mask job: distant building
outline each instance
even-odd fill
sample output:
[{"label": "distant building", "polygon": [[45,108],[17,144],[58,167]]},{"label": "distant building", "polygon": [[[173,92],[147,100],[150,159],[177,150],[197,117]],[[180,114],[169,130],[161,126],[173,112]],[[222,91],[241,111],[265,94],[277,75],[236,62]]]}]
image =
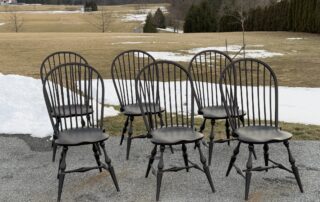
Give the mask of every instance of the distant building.
[{"label": "distant building", "polygon": [[0,4],[2,5],[3,4],[16,4],[17,2],[17,0],[0,0]]}]

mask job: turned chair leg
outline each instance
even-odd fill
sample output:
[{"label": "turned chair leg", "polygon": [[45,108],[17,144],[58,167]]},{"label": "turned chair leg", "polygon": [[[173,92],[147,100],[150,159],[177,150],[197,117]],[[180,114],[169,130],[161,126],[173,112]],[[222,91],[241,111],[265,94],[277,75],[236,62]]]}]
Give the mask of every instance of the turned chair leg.
[{"label": "turned chair leg", "polygon": [[246,166],[247,169],[246,170],[245,182],[246,180],[245,189],[245,200],[249,200],[248,199],[249,192],[251,179],[252,173],[251,171],[252,167],[252,157],[254,149],[254,148],[253,144],[250,144],[249,147],[249,156]]},{"label": "turned chair leg", "polygon": [[147,178],[149,174],[150,170],[155,158],[157,151],[157,145],[155,145],[151,153],[151,155],[149,159],[147,170],[145,176]]},{"label": "turned chair leg", "polygon": [[230,125],[228,120],[226,118],[225,123],[225,128],[226,134],[228,141],[227,142],[229,147],[230,145]]},{"label": "turned chair leg", "polygon": [[104,154],[105,158],[105,161],[108,166],[107,168],[104,168],[109,171],[110,174],[115,186],[117,191],[119,192],[120,191],[117,180],[114,170],[113,166],[111,164],[111,160],[108,156],[105,148],[105,144],[103,141],[101,143],[100,141],[100,145]]},{"label": "turned chair leg", "polygon": [[99,154],[97,146],[98,147],[100,146],[96,143],[95,142],[92,146],[92,151],[93,149],[95,159],[97,164],[99,167],[99,171],[102,172],[101,163]]},{"label": "turned chair leg", "polygon": [[284,141],[284,144],[287,149],[289,158],[289,161],[291,165],[292,171],[298,184],[299,188],[302,194],[304,192],[299,173],[299,171],[295,164],[295,160],[292,155],[289,147],[289,143],[288,141]]},{"label": "turned chair leg", "polygon": [[52,158],[52,162],[55,162],[56,154],[57,150],[57,146],[54,142],[54,140],[52,140],[52,147],[53,151],[52,149],[53,153]]},{"label": "turned chair leg", "polygon": [[61,201],[61,196],[64,182],[65,176],[65,172],[64,174],[66,167],[66,158],[68,147],[64,146],[62,151],[61,153],[61,157],[59,165],[58,177],[59,181],[58,190],[58,198],[57,200],[58,202]]},{"label": "turned chair leg", "polygon": [[130,149],[131,147],[132,138],[133,130],[133,126],[134,116],[131,116],[129,122],[128,137],[127,144],[126,159],[127,160],[129,160]]},{"label": "turned chair leg", "polygon": [[156,199],[156,201],[159,201],[160,191],[162,180],[164,164],[163,160],[163,156],[165,148],[164,144],[163,146],[162,144],[160,147],[160,159],[158,164],[157,181]]},{"label": "turned chair leg", "polygon": [[203,170],[205,174],[210,185],[211,189],[214,194],[215,190],[212,179],[208,165],[206,163],[206,159],[202,152],[200,145],[200,143],[198,140],[196,143],[196,147],[198,148],[200,157],[200,160],[203,166]]},{"label": "turned chair leg", "polygon": [[[268,144],[264,144],[263,151],[264,149],[264,156],[265,166],[268,166],[269,158],[269,154],[268,150],[269,152],[269,148]],[[269,169],[266,169],[266,173],[268,170]]]},{"label": "turned chair leg", "polygon": [[127,133],[127,129],[129,122],[129,117],[128,115],[124,124],[124,126],[122,130],[122,133],[120,141],[120,145],[122,145],[124,138],[126,131]]},{"label": "turned chair leg", "polygon": [[208,163],[210,167],[211,164],[212,158],[213,149],[214,141],[215,133],[214,129],[215,125],[215,120],[213,119],[211,119],[211,130],[209,140],[210,138],[209,145]]},{"label": "turned chair leg", "polygon": [[205,128],[206,120],[208,120],[204,118],[204,119],[200,127],[199,132],[202,133]]},{"label": "turned chair leg", "polygon": [[[206,120],[205,117],[199,129],[199,132],[202,133],[205,128],[207,118]],[[206,142],[203,138],[202,143],[203,145],[207,146]],[[196,145],[194,145],[194,149],[196,149]]]},{"label": "turned chair leg", "polygon": [[162,118],[162,113],[158,113],[158,118],[159,116],[161,126],[163,127],[164,125],[163,116]]},{"label": "turned chair leg", "polygon": [[233,156],[232,156],[230,161],[229,164],[226,174],[226,176],[228,176],[236,160],[236,158],[239,152],[239,148],[240,148],[241,143],[240,141],[236,147],[233,152]]},{"label": "turned chair leg", "polygon": [[187,166],[186,171],[189,172],[188,163],[188,158],[187,149],[185,144],[182,144],[182,148],[184,161],[186,168]]}]

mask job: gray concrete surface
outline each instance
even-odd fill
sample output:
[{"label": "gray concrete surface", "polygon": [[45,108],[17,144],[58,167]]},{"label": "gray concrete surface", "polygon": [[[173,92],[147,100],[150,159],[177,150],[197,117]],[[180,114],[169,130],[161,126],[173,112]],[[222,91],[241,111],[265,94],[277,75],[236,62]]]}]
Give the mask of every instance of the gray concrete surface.
[{"label": "gray concrete surface", "polygon": [[[126,201],[155,201],[156,179],[152,173],[147,180],[144,176],[149,154],[153,145],[147,140],[133,140],[130,161],[125,161],[125,145],[119,146],[119,137],[111,137],[106,143],[108,152],[112,160],[120,186],[121,192],[117,192],[108,173],[95,170],[84,173],[73,173],[66,176],[62,197],[62,201],[115,201],[119,202]],[[50,140],[34,138],[24,135],[0,135],[0,201],[56,201],[58,182],[56,178],[57,174],[58,162],[51,162],[51,155]],[[282,170],[276,169],[265,172],[257,172],[253,174],[249,201],[320,201],[320,142],[312,141],[291,141],[291,147],[299,168],[305,192],[301,195],[292,174]],[[160,201],[244,201],[244,179],[233,170],[228,178],[224,176],[235,142],[229,147],[225,144],[217,144],[214,148],[214,157],[211,171],[217,193],[211,193],[209,186],[204,173],[194,169],[187,173],[183,171],[164,174],[160,197]],[[85,166],[96,165],[91,147],[87,146],[69,148],[67,159],[67,169]],[[286,149],[282,144],[272,144],[270,148],[270,158],[289,166]],[[181,149],[176,147],[174,155],[167,149],[165,153],[165,166],[183,165]],[[246,146],[242,146],[237,162],[238,166],[244,168],[248,153]],[[190,159],[195,162],[199,162],[199,154],[189,145],[188,152]],[[262,148],[258,147],[256,149],[259,160],[254,161],[254,165],[263,164],[263,155]],[[156,160],[154,165],[158,165]]]}]

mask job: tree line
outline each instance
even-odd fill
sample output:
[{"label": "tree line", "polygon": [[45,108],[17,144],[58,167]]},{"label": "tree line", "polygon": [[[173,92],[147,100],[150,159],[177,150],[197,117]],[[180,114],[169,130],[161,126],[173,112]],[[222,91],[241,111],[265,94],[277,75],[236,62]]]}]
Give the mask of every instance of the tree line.
[{"label": "tree line", "polygon": [[[18,0],[18,3],[25,3],[32,4],[36,3],[43,4],[53,4],[74,5],[80,5],[85,3],[87,1],[85,0]],[[109,5],[130,4],[139,3],[161,3],[165,1],[161,0],[96,0],[95,2],[100,5],[106,4]]]},{"label": "tree line", "polygon": [[244,5],[222,8],[222,5],[213,5],[211,0],[204,0],[199,4],[191,6],[186,14],[184,26],[184,32],[218,32],[241,31],[242,27],[240,22],[243,20],[245,31],[290,31],[303,32],[320,33],[320,0],[290,0],[274,1],[267,6],[263,7],[258,6],[256,7],[248,8],[248,5]]},{"label": "tree line", "polygon": [[160,28],[165,29],[166,27],[166,20],[164,15],[160,8],[158,8],[155,13],[154,16],[152,13],[148,13],[147,17],[146,18],[145,23],[143,27],[143,32],[146,33],[155,33],[157,32],[157,28]]}]

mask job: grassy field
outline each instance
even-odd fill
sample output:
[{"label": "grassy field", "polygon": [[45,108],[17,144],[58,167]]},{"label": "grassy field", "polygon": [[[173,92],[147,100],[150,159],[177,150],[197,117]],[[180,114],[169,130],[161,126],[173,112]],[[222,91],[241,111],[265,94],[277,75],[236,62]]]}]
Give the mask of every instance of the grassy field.
[{"label": "grassy field", "polygon": [[[59,13],[54,14],[42,13],[19,13],[23,11],[79,11],[82,6],[69,6],[47,5],[22,5],[16,6],[12,5],[10,6],[0,6],[0,12],[8,12],[6,13],[0,13],[0,23],[6,23],[0,27],[0,32],[12,32],[12,26],[9,19],[12,14],[8,11],[17,11],[17,17],[23,21],[21,32],[102,32],[91,24],[98,22],[97,19],[98,12],[76,13],[63,14]],[[140,9],[155,9],[161,6],[166,6],[163,4],[150,4],[145,6],[133,5],[109,6],[103,6],[109,16],[108,17],[109,24],[108,24],[106,32],[133,32],[134,29],[141,26],[141,22],[134,21],[126,22],[122,21],[125,15],[138,13]]]},{"label": "grassy field", "polygon": [[[281,129],[291,132],[294,140],[320,140],[320,126],[314,125],[309,125],[299,124],[280,122]],[[121,135],[122,130],[126,117],[122,115],[119,115],[116,117],[105,118],[104,125],[107,131],[112,135]],[[138,135],[145,134],[145,126],[142,118],[136,117],[134,121],[133,130],[133,134]],[[215,130],[216,134],[215,139],[222,139],[226,138],[225,132],[224,121],[217,121]],[[204,133],[207,139],[210,133],[211,126],[209,120],[206,125],[206,130],[205,128]],[[196,128],[199,129],[203,119],[197,118],[195,120]]]},{"label": "grassy field", "polygon": [[[141,26],[141,22],[125,22],[121,20],[127,14],[135,14],[137,10],[147,8],[152,9],[162,6],[158,4],[145,6],[135,5],[107,6],[105,8],[111,15],[110,23],[107,28],[107,33],[98,33],[97,27],[92,26],[96,13],[50,14],[18,13],[18,17],[23,19],[23,26],[22,33],[13,33],[8,22],[10,13],[1,13],[9,10],[22,11],[75,11],[80,10],[81,6],[60,6],[48,5],[39,6],[35,5],[15,6],[0,6],[0,23],[7,23],[0,26],[0,73],[24,75],[39,78],[39,68],[43,59],[52,52],[62,50],[68,50],[77,52],[84,56],[89,62],[93,66],[101,73],[104,78],[110,78],[110,66],[114,57],[120,52],[130,49],[140,49],[148,51],[164,51],[184,53],[188,50],[194,48],[216,46],[225,46],[226,39],[229,45],[242,45],[242,34],[237,32],[229,33],[208,33],[186,34],[161,33],[155,34],[142,34],[132,33],[135,28]],[[247,45],[254,49],[261,49],[282,54],[284,55],[263,59],[276,71],[280,86],[305,87],[320,87],[320,35],[288,32],[248,32],[246,36]],[[320,140],[320,126],[288,123],[281,123],[282,128],[293,133],[295,139]],[[120,116],[104,119],[107,130],[113,135],[119,135],[122,131],[124,116]],[[145,129],[142,119],[137,118],[133,127],[135,133],[144,133]],[[224,138],[224,122],[217,122],[217,138]],[[202,119],[196,119],[198,129]],[[209,123],[204,134],[209,135]],[[300,40],[290,40],[286,38],[303,38]],[[181,64],[187,67],[187,62]]]},{"label": "grassy field", "polygon": [[[193,48],[213,46],[224,46],[226,38],[229,45],[241,44],[241,33],[233,32],[231,33],[209,33],[187,34],[162,33],[154,34],[114,33],[0,33],[0,72],[6,74],[17,74],[31,76],[37,78],[39,77],[39,67],[43,59],[52,52],[60,50],[69,50],[77,52],[84,56],[89,62],[93,66],[99,70],[105,78],[110,78],[110,66],[113,59],[116,55],[122,51],[130,49],[140,49],[148,51],[169,51],[176,52]],[[248,45],[264,45],[256,48],[284,54],[283,56],[278,56],[264,59],[275,71],[279,80],[279,85],[284,86],[315,87],[320,87],[320,35],[302,33],[282,32],[248,32],[246,38]],[[301,40],[286,40],[291,37],[299,37],[304,38]],[[138,44],[129,44],[126,42],[141,42]]]}]

